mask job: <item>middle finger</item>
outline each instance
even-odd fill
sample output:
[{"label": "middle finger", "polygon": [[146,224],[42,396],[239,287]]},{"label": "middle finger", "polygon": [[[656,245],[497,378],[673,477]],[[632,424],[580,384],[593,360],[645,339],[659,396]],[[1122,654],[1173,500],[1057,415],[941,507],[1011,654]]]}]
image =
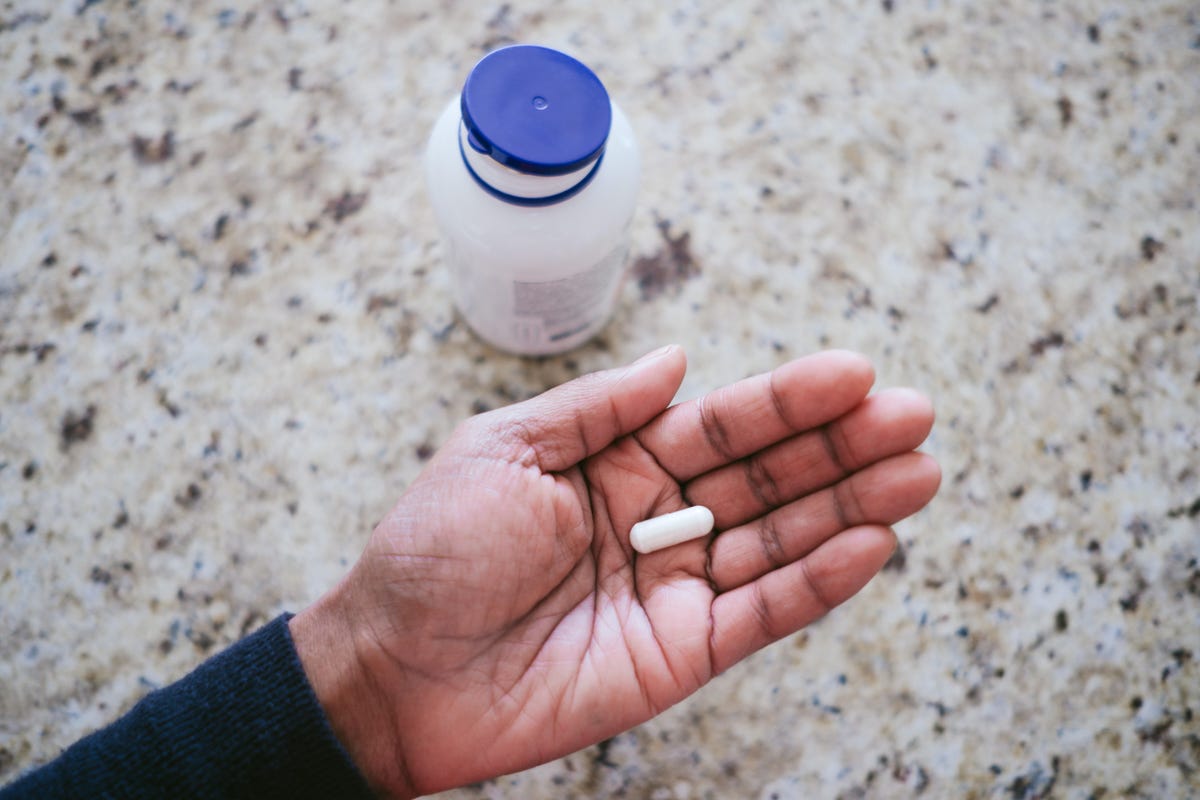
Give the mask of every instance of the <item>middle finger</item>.
[{"label": "middle finger", "polygon": [[836,482],[853,472],[888,457],[914,449],[926,438],[933,424],[933,410],[929,400],[911,389],[891,389],[869,397],[846,415],[820,428],[808,431],[750,456],[702,475],[684,485],[683,493],[689,503],[707,506],[713,511],[717,530],[726,529],[759,517],[771,510]]}]

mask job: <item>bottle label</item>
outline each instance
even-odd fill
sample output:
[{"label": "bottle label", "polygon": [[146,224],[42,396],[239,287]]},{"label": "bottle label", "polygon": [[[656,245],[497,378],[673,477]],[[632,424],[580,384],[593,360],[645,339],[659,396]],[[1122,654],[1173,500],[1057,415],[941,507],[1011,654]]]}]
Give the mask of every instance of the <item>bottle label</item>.
[{"label": "bottle label", "polygon": [[513,281],[513,333],[518,342],[531,346],[554,345],[586,332],[591,333],[603,325],[612,311],[627,247],[623,245],[616,248],[591,268],[564,278],[539,282]]}]

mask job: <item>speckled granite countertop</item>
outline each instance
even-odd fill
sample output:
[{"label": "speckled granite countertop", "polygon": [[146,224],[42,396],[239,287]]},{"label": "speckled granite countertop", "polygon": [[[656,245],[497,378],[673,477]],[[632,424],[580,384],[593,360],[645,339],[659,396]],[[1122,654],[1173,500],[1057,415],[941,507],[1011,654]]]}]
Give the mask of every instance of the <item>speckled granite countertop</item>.
[{"label": "speckled granite countertop", "polygon": [[[877,360],[881,384],[914,384],[933,395],[941,417],[927,449],[942,461],[947,480],[932,508],[901,527],[902,552],[860,598],[803,633],[758,655],[657,720],[602,745],[532,771],[454,793],[449,797],[1179,797],[1200,794],[1200,422],[1200,11],[1184,2],[684,3],[675,8],[577,2],[490,5],[267,3],[248,11],[211,4],[10,1],[0,4],[0,719],[0,783],[17,775],[283,609],[297,610],[340,576],[377,520],[459,418],[676,340],[689,349],[688,396],[827,345],[859,349]],[[600,341],[566,357],[528,362],[488,350],[455,321],[418,162],[431,121],[483,51],[516,40],[561,46],[593,65],[636,124],[647,161],[632,273],[618,317]]]}]

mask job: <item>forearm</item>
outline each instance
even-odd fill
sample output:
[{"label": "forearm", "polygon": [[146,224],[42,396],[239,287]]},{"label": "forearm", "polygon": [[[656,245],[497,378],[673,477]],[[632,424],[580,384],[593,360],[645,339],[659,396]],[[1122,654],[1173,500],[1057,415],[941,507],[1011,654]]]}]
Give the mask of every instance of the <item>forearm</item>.
[{"label": "forearm", "polygon": [[208,661],[184,679],[147,696],[120,720],[75,744],[54,761],[0,791],[0,800],[117,797],[138,800],[145,798],[368,798],[369,790],[327,722],[292,643],[286,618],[280,618]]},{"label": "forearm", "polygon": [[357,616],[349,599],[353,592],[349,580],[345,581],[289,621],[289,627],[304,671],[334,732],[377,796],[389,800],[407,800],[417,795],[403,756],[392,706],[399,699],[378,684],[380,670],[387,669],[374,654],[368,628]]}]

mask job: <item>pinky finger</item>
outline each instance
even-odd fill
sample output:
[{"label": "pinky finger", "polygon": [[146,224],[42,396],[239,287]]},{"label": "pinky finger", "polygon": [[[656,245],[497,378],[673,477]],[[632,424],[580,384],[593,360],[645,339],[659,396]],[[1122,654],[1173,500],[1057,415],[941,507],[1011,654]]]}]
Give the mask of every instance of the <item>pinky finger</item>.
[{"label": "pinky finger", "polygon": [[848,529],[833,537],[802,559],[772,571],[752,582],[717,596],[712,605],[711,655],[714,675],[720,673],[757,650],[803,628],[857,593],[882,567],[895,549],[897,539],[889,527],[868,525]]}]

